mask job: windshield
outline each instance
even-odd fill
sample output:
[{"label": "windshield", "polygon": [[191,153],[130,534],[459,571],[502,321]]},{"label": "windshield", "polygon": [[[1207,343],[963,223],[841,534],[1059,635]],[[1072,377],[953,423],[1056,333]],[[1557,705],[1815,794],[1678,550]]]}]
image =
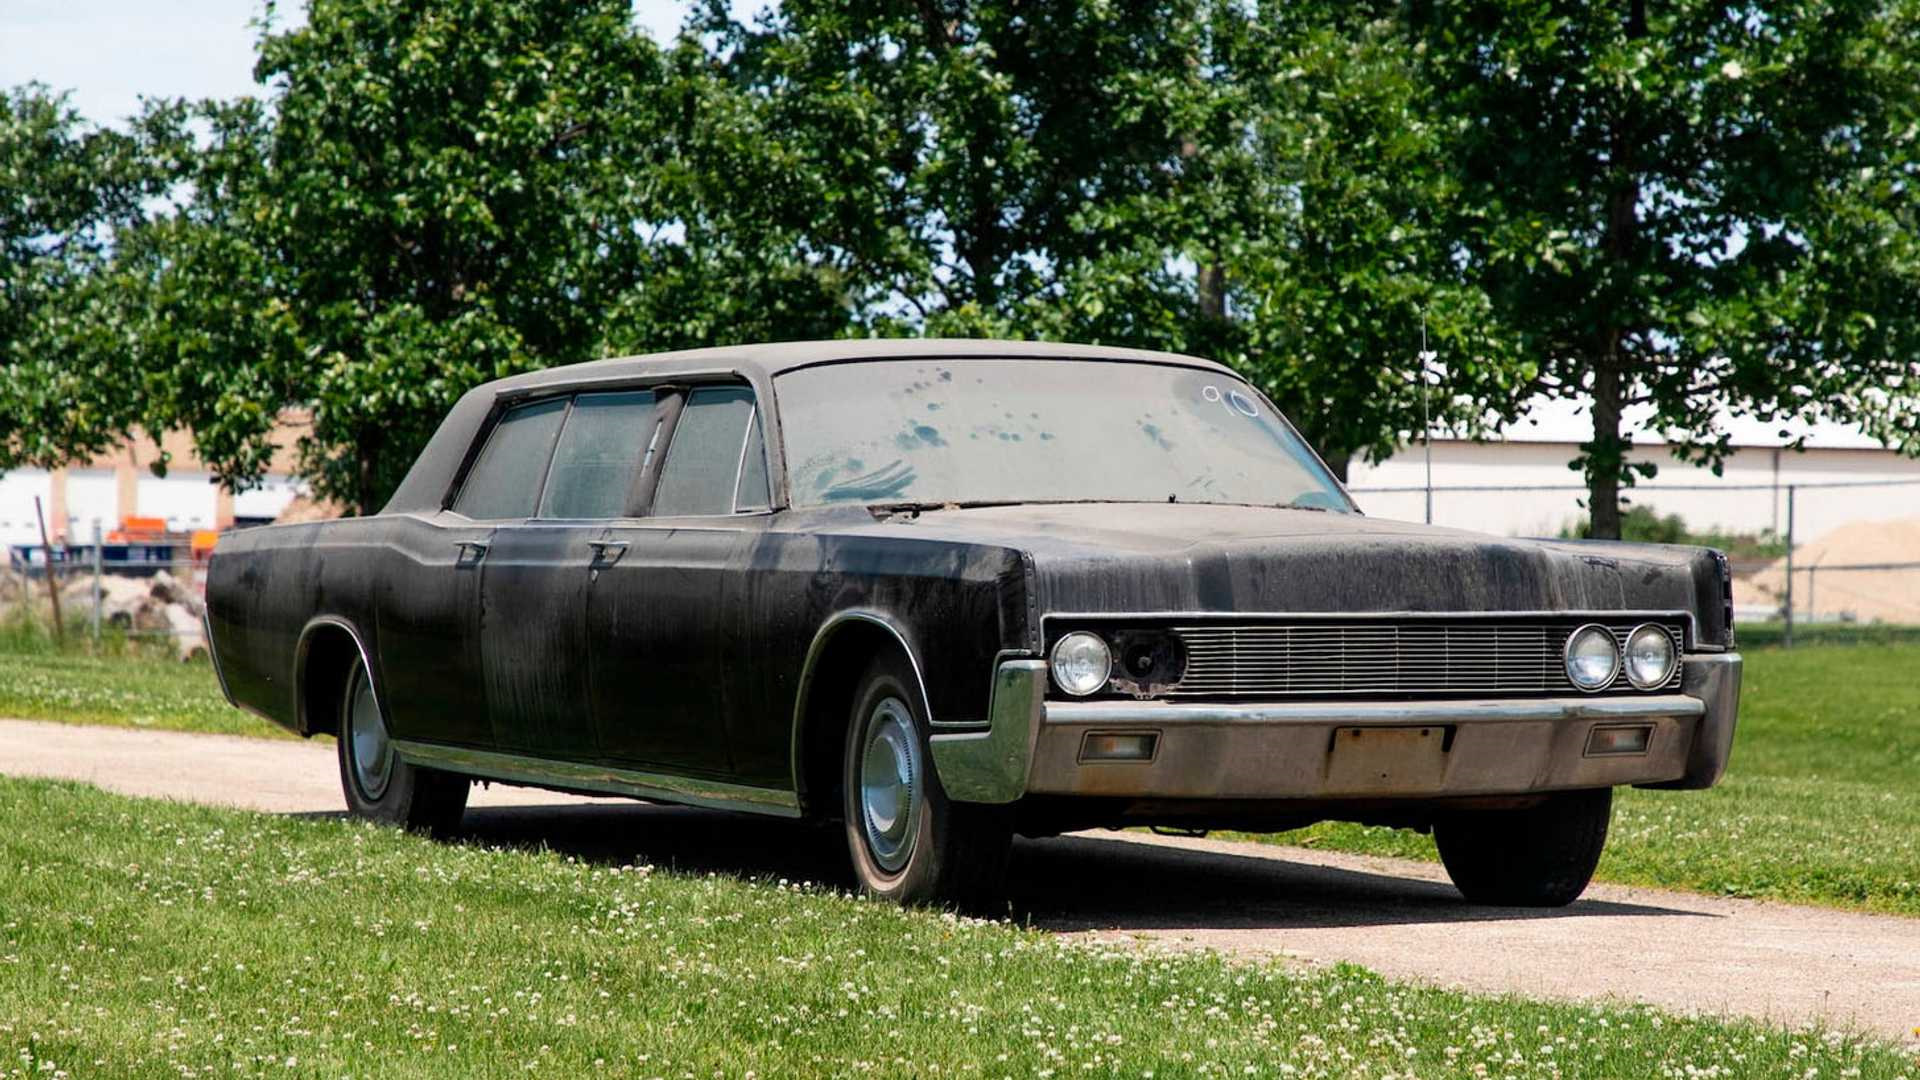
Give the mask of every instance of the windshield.
[{"label": "windshield", "polygon": [[1290,425],[1245,383],[1224,373],[1152,363],[1019,359],[862,361],[799,369],[779,376],[776,385],[793,505],[1094,501],[1219,503],[1301,506],[1346,512],[1353,507]]}]

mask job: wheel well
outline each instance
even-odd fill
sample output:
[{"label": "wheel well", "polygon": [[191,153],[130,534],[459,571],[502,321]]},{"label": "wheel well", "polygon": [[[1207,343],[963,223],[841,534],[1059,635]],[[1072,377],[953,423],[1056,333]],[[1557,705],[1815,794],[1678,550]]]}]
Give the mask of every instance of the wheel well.
[{"label": "wheel well", "polygon": [[301,651],[301,662],[298,677],[299,713],[298,720],[301,733],[308,736],[320,734],[337,735],[339,706],[346,680],[360,651],[352,634],[343,627],[335,624],[321,623],[308,633]]},{"label": "wheel well", "polygon": [[831,818],[842,813],[841,789],[844,742],[858,680],[877,655],[890,652],[910,660],[900,642],[883,626],[862,620],[848,619],[832,629],[805,678],[805,693],[799,741],[799,794],[803,809],[809,816]]}]

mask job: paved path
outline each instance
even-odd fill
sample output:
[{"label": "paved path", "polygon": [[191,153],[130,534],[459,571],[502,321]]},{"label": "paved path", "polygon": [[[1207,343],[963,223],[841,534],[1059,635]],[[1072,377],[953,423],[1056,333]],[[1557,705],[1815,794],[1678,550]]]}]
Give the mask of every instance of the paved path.
[{"label": "paved path", "polygon": [[[1394,977],[1464,988],[1558,998],[1612,998],[1647,1002],[1678,1011],[1739,1014],[1791,1025],[1815,1018],[1920,1044],[1920,920],[1603,885],[1567,909],[1546,912],[1466,906],[1434,865],[1251,844],[1099,832],[1018,844],[1015,854],[1013,912],[1018,919],[1061,932],[1322,963],[1349,961]],[[183,799],[279,812],[335,812],[343,809],[331,745],[0,720],[0,772],[85,780],[125,794]],[[465,827],[477,838],[496,843],[542,844],[589,858],[641,861],[693,870],[844,882],[842,836],[832,828],[495,786],[476,793]]]}]

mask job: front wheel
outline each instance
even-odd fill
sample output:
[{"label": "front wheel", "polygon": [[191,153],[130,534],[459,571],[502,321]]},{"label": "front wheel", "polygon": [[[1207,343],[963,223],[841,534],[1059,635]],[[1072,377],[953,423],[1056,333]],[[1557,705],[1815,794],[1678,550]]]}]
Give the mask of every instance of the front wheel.
[{"label": "front wheel", "polygon": [[854,871],[864,893],[903,904],[949,906],[970,911],[988,911],[1002,904],[1004,879],[1011,841],[1010,818],[1004,807],[950,802],[932,766],[925,709],[915,689],[917,682],[899,658],[881,657],[869,667],[854,698],[845,747],[842,788],[847,837]]},{"label": "front wheel", "polygon": [[357,657],[346,681],[340,708],[337,747],[341,780],[349,813],[400,827],[442,835],[453,832],[463,816],[471,785],[463,776],[411,765],[397,757],[364,662]]},{"label": "front wheel", "polygon": [[1443,818],[1434,823],[1434,837],[1443,863],[1456,887],[1472,903],[1499,906],[1560,907],[1577,899],[1590,882],[1605,844],[1610,817],[1611,788],[1556,793],[1528,809],[1466,812]]}]

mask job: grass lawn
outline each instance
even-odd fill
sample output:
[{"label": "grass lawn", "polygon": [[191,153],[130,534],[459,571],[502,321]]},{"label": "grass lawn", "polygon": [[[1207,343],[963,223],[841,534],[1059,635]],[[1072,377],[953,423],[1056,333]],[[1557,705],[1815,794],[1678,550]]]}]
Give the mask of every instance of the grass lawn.
[{"label": "grass lawn", "polygon": [[44,626],[13,613],[0,619],[0,717],[242,735],[294,737],[277,726],[227,704],[210,664],[203,659],[182,663],[165,644],[129,639],[117,631],[109,631],[97,646],[89,642],[81,624],[72,625],[65,647],[55,645]]},{"label": "grass lawn", "polygon": [[1580,1077],[1802,1076],[1916,1077],[1920,1063],[1891,1045],[1824,1031],[1787,1032],[1751,1024],[1679,1019],[1643,1008],[1546,1004],[1396,985],[1354,968],[1312,971],[1080,943],[1010,926],[914,912],[786,884],[585,863],[550,853],[448,845],[346,821],[267,816],[112,796],[81,785],[0,779],[0,1077],[256,1075],[338,1077],[949,1075]]},{"label": "grass lawn", "polygon": [[[1739,727],[1728,774],[1716,788],[1697,792],[1618,791],[1610,839],[1598,876],[1613,881],[1920,915],[1920,645],[1859,645],[1747,652]],[[1332,849],[1431,859],[1437,858],[1430,837],[1402,830],[1326,824],[1261,839]]]},{"label": "grass lawn", "polygon": [[229,705],[223,697],[210,664],[203,660],[187,662],[137,652],[95,655],[74,651],[0,649],[0,716],[20,718],[198,732],[293,737],[275,725]]}]

